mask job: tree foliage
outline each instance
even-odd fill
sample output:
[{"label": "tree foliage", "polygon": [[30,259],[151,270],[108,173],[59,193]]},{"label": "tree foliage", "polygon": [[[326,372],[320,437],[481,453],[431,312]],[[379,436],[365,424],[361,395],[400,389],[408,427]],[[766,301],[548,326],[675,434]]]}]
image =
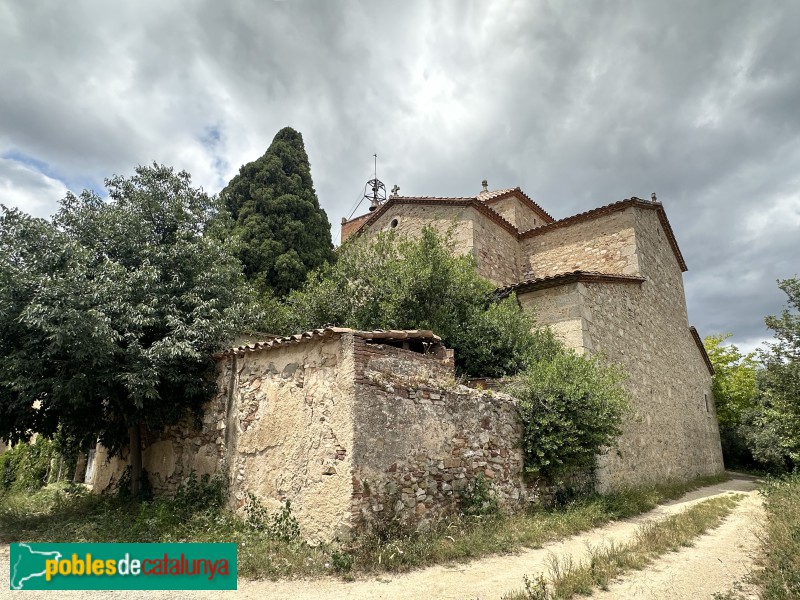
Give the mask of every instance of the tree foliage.
[{"label": "tree foliage", "polygon": [[449,238],[427,227],[416,240],[400,237],[391,232],[351,239],[340,251],[337,262],[311,273],[307,285],[289,296],[285,303],[274,308],[271,329],[303,330],[330,324],[361,329],[429,329],[439,334],[446,345],[454,349],[458,374],[480,377],[516,376],[508,388],[519,399],[524,427],[523,445],[528,470],[546,477],[555,477],[573,469],[591,469],[596,455],[619,435],[622,416],[628,401],[621,369],[606,365],[598,358],[585,358],[565,349],[549,329],[537,327],[531,317],[522,310],[514,295],[499,299],[494,285],[477,275],[472,256],[455,256],[449,249]]},{"label": "tree foliage", "polygon": [[515,373],[524,368],[531,355],[544,353],[558,345],[547,333],[534,328],[531,319],[522,311],[514,296],[498,301],[494,285],[477,275],[473,258],[469,256],[454,256],[448,247],[448,238],[427,227],[418,240],[397,237],[393,232],[380,233],[370,239],[362,235],[341,247],[336,263],[324,266],[311,274],[306,286],[290,295],[282,307],[272,307],[273,321],[266,327],[273,330],[303,330],[330,324],[366,330],[379,329],[429,329],[441,336],[445,344],[455,350],[457,372],[474,376],[499,377]]},{"label": "tree foliage", "polygon": [[216,199],[191,186],[190,175],[159,165],[138,168],[132,178],[114,177],[105,182],[110,196],[107,202],[92,192],[66,196],[52,224],[5,208],[0,223],[0,276],[4,285],[0,324],[3,331],[0,361],[0,413],[4,417],[0,436],[21,439],[35,431],[51,436],[60,424],[66,434],[90,438],[96,437],[113,452],[131,443],[135,460],[135,441],[141,424],[156,430],[181,418],[187,409],[198,411],[214,390],[212,354],[243,325],[246,313],[240,265],[229,242],[214,232],[219,207]]},{"label": "tree foliage", "polygon": [[765,322],[768,328],[774,332],[774,341],[768,344],[769,351],[762,355],[762,369],[759,373],[758,384],[759,392],[757,414],[754,425],[761,429],[771,432],[771,436],[777,444],[777,450],[786,458],[789,465],[800,465],[800,311],[800,279],[794,278],[779,281],[779,288],[788,295],[788,303],[780,315],[766,317]]},{"label": "tree foliage", "polygon": [[233,231],[242,240],[239,254],[246,276],[261,292],[272,291],[280,297],[301,286],[308,272],[334,259],[329,222],[325,211],[321,208],[313,186],[309,162],[300,133],[288,127],[278,132],[265,154],[258,159],[242,166],[239,172],[221,192],[221,196],[234,221]]},{"label": "tree foliage", "polygon": [[584,357],[562,347],[556,352],[540,360],[531,361],[525,371],[517,375],[507,387],[507,391],[520,400],[519,407],[522,416],[523,430],[522,446],[525,458],[526,470],[552,480],[571,472],[593,469],[597,455],[614,445],[616,439],[621,433],[621,423],[628,406],[628,394],[623,385],[625,375],[620,366],[605,363],[600,357]]},{"label": "tree foliage", "polygon": [[704,345],[714,368],[715,373],[712,386],[718,420],[722,426],[734,426],[740,424],[744,413],[754,407],[754,403],[757,392],[756,381],[758,363],[755,353],[743,355],[734,344],[723,344],[732,334],[707,336],[704,340]]}]

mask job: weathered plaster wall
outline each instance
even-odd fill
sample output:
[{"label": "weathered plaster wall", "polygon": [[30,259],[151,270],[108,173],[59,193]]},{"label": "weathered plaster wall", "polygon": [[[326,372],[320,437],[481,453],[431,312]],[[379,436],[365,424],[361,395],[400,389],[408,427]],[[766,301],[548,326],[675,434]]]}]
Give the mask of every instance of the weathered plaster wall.
[{"label": "weathered plaster wall", "polygon": [[[212,475],[218,472],[221,458],[225,450],[221,433],[224,422],[225,398],[217,394],[212,400],[205,404],[199,427],[194,415],[187,415],[178,424],[166,428],[159,432],[149,431],[145,428],[142,434],[142,467],[147,471],[149,480],[154,492],[170,494],[175,492],[180,484],[188,479],[192,471],[199,478],[206,474]],[[115,490],[120,478],[128,465],[128,454],[124,451],[118,456],[110,457],[107,449],[98,443],[95,450],[92,483],[92,489],[97,492],[109,492]]]},{"label": "weathered plaster wall", "polygon": [[589,337],[586,322],[587,312],[579,288],[583,287],[583,283],[573,283],[534,291],[519,293],[518,300],[523,309],[529,314],[533,315],[537,324],[548,326],[567,347],[575,349],[578,353],[583,354],[587,349],[591,351],[591,341]]},{"label": "weathered plaster wall", "polygon": [[303,538],[313,543],[348,535],[349,528],[353,434],[354,369],[352,355],[352,335],[338,338],[314,341],[246,354],[237,358],[232,413],[228,421],[229,439],[227,450],[232,496],[237,507],[244,505],[249,494],[255,495],[272,511],[277,510],[285,499],[291,500],[293,513],[298,520]]},{"label": "weathered plaster wall", "polygon": [[[578,288],[586,309],[584,313],[590,343],[610,360],[624,365],[630,377],[627,384],[632,396],[632,412],[626,420],[618,448],[601,458],[598,476],[601,489],[668,478],[684,479],[721,472],[723,468],[718,428],[711,390],[711,376],[689,331],[681,272],[654,211],[634,209],[637,252],[642,275],[648,280],[641,284],[586,283]],[[707,395],[710,410],[705,409]]]},{"label": "weathered plaster wall", "polygon": [[[366,345],[356,349],[355,442],[353,449],[352,516],[354,527],[361,528],[375,521],[399,517],[403,522],[424,527],[429,520],[459,510],[458,497],[480,474],[497,492],[501,505],[507,508],[517,504],[526,494],[521,481],[522,457],[518,442],[521,432],[517,411],[511,399],[503,394],[482,392],[453,384],[451,365],[446,372],[434,364],[422,368],[426,376],[419,376],[418,366],[436,359],[426,359],[405,351]],[[393,356],[387,361],[386,352]]]},{"label": "weathered plaster wall", "polygon": [[639,269],[636,240],[634,233],[634,208],[624,210],[567,226],[541,230],[541,232],[521,240],[521,263],[522,279],[538,278],[578,270],[618,274],[637,274]]}]

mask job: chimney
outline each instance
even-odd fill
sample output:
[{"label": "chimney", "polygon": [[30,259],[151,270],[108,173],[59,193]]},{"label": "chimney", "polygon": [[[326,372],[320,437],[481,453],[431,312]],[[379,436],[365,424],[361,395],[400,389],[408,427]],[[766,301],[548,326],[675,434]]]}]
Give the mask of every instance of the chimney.
[{"label": "chimney", "polygon": [[486,179],[485,178],[482,182],[482,192],[488,192],[488,183]]}]

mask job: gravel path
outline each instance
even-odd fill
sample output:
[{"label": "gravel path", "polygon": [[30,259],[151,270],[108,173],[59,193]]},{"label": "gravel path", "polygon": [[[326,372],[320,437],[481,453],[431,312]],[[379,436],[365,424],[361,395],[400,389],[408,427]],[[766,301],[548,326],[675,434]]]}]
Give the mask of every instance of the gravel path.
[{"label": "gravel path", "polygon": [[[516,554],[492,556],[467,563],[433,567],[404,574],[390,574],[348,582],[332,578],[305,580],[259,581],[240,581],[237,592],[58,592],[58,598],[73,599],[108,598],[115,599],[150,598],[235,599],[308,600],[323,598],[342,598],[366,600],[401,598],[409,600],[468,599],[498,599],[505,593],[521,587],[523,576],[546,572],[550,555],[581,557],[585,555],[587,544],[594,546],[607,541],[623,542],[631,539],[640,523],[677,513],[698,502],[718,495],[745,492],[749,496],[740,505],[746,508],[735,510],[734,534],[743,535],[746,523],[757,517],[758,496],[753,491],[756,485],[751,478],[736,476],[729,481],[700,489],[633,519],[612,523],[539,549],[522,551]],[[739,575],[733,575],[746,567],[746,557],[752,546],[737,546],[729,542],[725,563],[731,565],[730,576],[723,574],[715,578],[718,585],[713,591],[726,591]],[[11,597],[8,580],[9,552],[7,544],[0,547],[0,597]],[[667,582],[647,587],[642,583],[635,589],[645,591],[676,584],[677,578],[670,579],[671,567],[666,567],[658,574]],[[23,592],[25,599],[54,598],[54,593]],[[718,554],[725,542],[711,545],[711,562],[718,560]],[[633,597],[620,590],[614,598]],[[669,598],[696,597],[671,594]],[[730,516],[722,528],[729,529]],[[706,579],[705,573],[699,572],[700,579]],[[649,569],[635,576],[651,573]],[[714,533],[705,537],[717,537]],[[664,561],[658,561],[657,569]]]}]

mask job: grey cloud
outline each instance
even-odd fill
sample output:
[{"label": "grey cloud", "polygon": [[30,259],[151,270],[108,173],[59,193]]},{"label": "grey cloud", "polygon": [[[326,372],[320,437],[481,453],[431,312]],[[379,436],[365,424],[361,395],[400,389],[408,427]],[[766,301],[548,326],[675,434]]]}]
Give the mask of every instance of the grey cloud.
[{"label": "grey cloud", "polygon": [[[648,197],[653,190],[663,200],[690,269],[685,278],[690,315],[702,334],[732,330],[741,341],[764,337],[763,315],[778,311],[783,300],[773,280],[800,272],[797,228],[777,213],[775,227],[752,225],[775,207],[796,207],[800,147],[800,79],[796,67],[800,4],[586,1],[577,6],[545,2],[241,2],[226,4],[201,2],[113,5],[103,2],[5,4],[0,10],[0,80],[8,83],[0,100],[0,152],[20,152],[52,165],[69,180],[94,182],[154,159],[192,171],[195,181],[216,192],[239,168],[264,152],[276,131],[287,124],[303,132],[319,197],[336,231],[372,172],[372,153],[379,153],[379,177],[408,194],[475,195],[484,177],[496,188],[519,185],[558,218],[633,195]],[[33,182],[16,178],[21,199],[44,193]]]}]

